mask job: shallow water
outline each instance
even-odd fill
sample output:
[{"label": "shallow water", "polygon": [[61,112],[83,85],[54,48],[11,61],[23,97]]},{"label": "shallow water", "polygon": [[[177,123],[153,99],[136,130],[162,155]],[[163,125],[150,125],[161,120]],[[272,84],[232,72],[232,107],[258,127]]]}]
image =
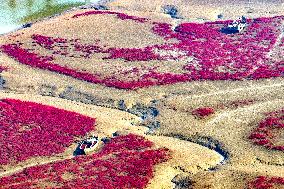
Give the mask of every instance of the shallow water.
[{"label": "shallow water", "polygon": [[0,34],[6,33],[16,29],[20,27],[25,23],[36,20],[36,19],[49,16],[67,9],[71,7],[77,6],[90,3],[95,3],[99,0],[0,0]]}]

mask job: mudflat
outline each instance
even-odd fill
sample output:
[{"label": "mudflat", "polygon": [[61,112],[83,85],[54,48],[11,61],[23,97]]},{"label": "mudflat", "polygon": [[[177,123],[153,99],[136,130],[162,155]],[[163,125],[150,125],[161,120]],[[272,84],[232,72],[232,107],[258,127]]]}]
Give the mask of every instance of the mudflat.
[{"label": "mudflat", "polygon": [[[0,125],[1,156],[0,177],[1,187],[6,188],[196,188],[228,189],[243,188],[265,189],[270,188],[284,188],[284,143],[283,139],[284,99],[284,39],[283,34],[284,28],[283,3],[279,1],[264,2],[254,1],[225,1],[217,3],[213,1],[127,1],[106,2],[102,8],[108,10],[84,9],[75,9],[54,17],[34,23],[31,27],[19,30],[0,37],[0,99],[1,114]],[[99,137],[99,147],[89,154],[74,157],[73,153],[81,140],[94,135]],[[222,29],[238,17],[243,15],[247,18],[245,31],[234,34],[221,33]]]}]

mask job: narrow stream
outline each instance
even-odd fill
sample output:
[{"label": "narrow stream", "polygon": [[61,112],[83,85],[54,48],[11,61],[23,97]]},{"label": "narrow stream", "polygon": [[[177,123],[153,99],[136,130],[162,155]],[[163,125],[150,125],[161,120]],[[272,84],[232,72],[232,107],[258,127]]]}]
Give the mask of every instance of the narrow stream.
[{"label": "narrow stream", "polygon": [[54,14],[62,12],[73,7],[99,2],[99,0],[0,0],[0,34],[8,33],[9,32],[21,27],[23,24],[31,22],[36,20],[42,18],[54,15]]}]

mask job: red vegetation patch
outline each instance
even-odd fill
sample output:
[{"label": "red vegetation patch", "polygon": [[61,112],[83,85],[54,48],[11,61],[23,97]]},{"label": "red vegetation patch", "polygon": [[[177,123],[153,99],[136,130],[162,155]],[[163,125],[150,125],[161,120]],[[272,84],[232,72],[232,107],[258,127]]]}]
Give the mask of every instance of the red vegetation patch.
[{"label": "red vegetation patch", "polygon": [[269,149],[279,150],[280,151],[284,151],[284,144],[275,144],[278,142],[277,139],[277,131],[284,129],[284,109],[282,109],[282,110],[270,113],[268,115],[264,120],[260,122],[257,128],[253,130],[254,131],[250,134],[249,139],[250,139],[256,144],[264,146]]},{"label": "red vegetation patch", "polygon": [[120,48],[122,49],[112,48],[107,51],[111,55],[105,59],[116,59],[120,58],[129,61],[144,61],[155,60],[159,59],[159,56],[153,52],[152,48],[148,47],[147,47],[143,49],[134,48],[130,49],[131,48]]},{"label": "red vegetation patch", "polygon": [[[33,46],[37,46],[35,45],[37,44],[46,49],[50,51],[54,55],[60,55],[77,58],[83,57],[84,58],[89,58],[91,54],[98,53],[108,53],[105,51],[99,46],[95,44],[89,45],[81,44],[79,39],[72,39],[68,40],[63,38],[55,38],[42,35],[38,34],[34,34],[30,37],[33,39]],[[68,49],[72,49],[72,52],[68,51]]]},{"label": "red vegetation patch", "polygon": [[194,115],[200,118],[203,118],[208,116],[214,114],[214,112],[215,112],[213,108],[207,107],[201,107],[203,108],[198,108],[192,111],[192,115]]},{"label": "red vegetation patch", "polygon": [[8,67],[4,66],[1,66],[0,64],[0,73],[4,71],[8,70]]},{"label": "red vegetation patch", "polygon": [[[107,86],[114,87],[122,89],[129,89],[140,88],[155,85],[156,82],[148,80],[136,81],[123,81],[117,80],[112,77],[108,78],[101,78],[97,75],[85,72],[81,72],[64,66],[61,66],[52,62],[54,56],[41,56],[34,53],[30,52],[26,49],[22,48],[19,44],[10,44],[1,46],[2,51],[14,58],[23,64],[38,68],[45,69],[69,76],[89,82],[103,84]],[[157,80],[160,76],[161,78],[161,82],[164,82],[163,78],[168,79],[156,73]]]},{"label": "red vegetation patch", "polygon": [[83,16],[96,15],[101,14],[105,14],[116,15],[119,19],[124,20],[132,20],[143,23],[146,22],[147,19],[146,18],[142,18],[134,16],[130,16],[126,14],[117,12],[107,11],[99,11],[95,10],[97,11],[88,11],[86,12],[73,15],[72,18],[77,18]]},{"label": "red vegetation patch", "polygon": [[46,48],[50,48],[54,45],[55,41],[50,37],[45,36],[36,34],[34,34],[33,36],[32,34],[32,39],[36,41],[36,43],[37,43],[41,46]]},{"label": "red vegetation patch", "polygon": [[35,53],[30,52],[27,50],[20,47],[20,45],[16,44],[7,44],[9,45],[5,45],[1,46],[2,51],[8,55],[14,58],[20,62],[24,64],[30,65],[30,66],[34,67],[51,69],[55,67],[58,69],[58,68],[62,66],[51,64],[50,63],[53,59],[53,57],[49,56],[40,56]]},{"label": "red vegetation patch", "polygon": [[58,73],[63,74],[74,77],[75,78],[95,83],[105,83],[105,85],[114,86],[123,88],[124,85],[126,85],[125,89],[126,88],[130,88],[127,84],[114,81],[99,79],[98,76],[84,72],[77,71],[67,67],[61,66],[52,62],[53,58],[54,57],[46,57],[40,56],[34,53],[32,53],[25,49],[20,47],[20,45],[16,44],[7,44],[9,45],[4,45],[1,47],[3,51],[4,52],[10,56],[15,58],[17,60],[22,63],[30,66],[57,72]]},{"label": "red vegetation patch", "polygon": [[[268,18],[248,19],[248,26],[245,32],[230,35],[220,32],[221,28],[231,21],[207,22],[203,24],[191,23],[182,23],[173,30],[171,25],[166,23],[152,22],[146,19],[127,15],[122,13],[107,11],[89,11],[74,15],[73,18],[84,16],[102,14],[112,14],[123,20],[128,19],[134,20],[142,24],[146,22],[153,25],[152,32],[157,35],[162,36],[166,41],[170,39],[178,42],[167,42],[161,45],[153,45],[140,48],[116,48],[112,47],[108,48],[100,46],[98,43],[92,44],[82,44],[79,39],[71,39],[55,38],[38,34],[32,35],[34,46],[38,45],[46,49],[52,56],[48,57],[44,57],[34,54],[31,49],[23,49],[20,44],[8,44],[1,47],[2,51],[22,63],[63,74],[79,79],[108,86],[125,89],[132,89],[157,85],[171,84],[196,80],[229,80],[256,79],[276,77],[283,77],[284,71],[284,62],[283,57],[273,58],[268,56],[271,50],[276,51],[280,51],[280,45],[277,40],[281,33],[281,26],[284,19],[284,16],[280,16]],[[126,61],[130,64],[134,61],[145,61],[143,64],[143,69],[134,67],[135,72],[129,72],[123,68],[118,67],[117,72],[112,72],[105,76],[100,75],[100,72],[91,73],[83,72],[56,64],[56,56],[65,56],[77,58],[89,58],[96,53],[105,54],[101,61],[116,59],[121,59],[121,61]],[[177,60],[185,63],[178,69],[182,71],[173,73],[168,68],[176,64]],[[146,63],[152,60],[157,60],[155,66]],[[163,72],[158,70],[168,70]]]},{"label": "red vegetation patch", "polygon": [[166,24],[156,23],[156,25],[153,29],[154,33],[164,37],[166,39],[170,39],[174,38],[180,41],[176,44],[172,44],[171,49],[178,49],[187,52],[187,56],[193,56],[200,62],[197,64],[190,64],[184,67],[186,69],[191,72],[189,77],[194,80],[203,79],[216,80],[231,79],[236,80],[244,78],[255,79],[283,76],[284,71],[283,64],[283,59],[276,62],[267,58],[266,55],[274,45],[277,38],[281,33],[280,27],[284,17],[276,17],[272,18],[249,20],[249,26],[245,32],[233,35],[227,35],[220,32],[220,30],[224,23],[218,22],[208,22],[204,24],[188,23],[182,23],[173,31],[170,24]]},{"label": "red vegetation patch", "polygon": [[[169,151],[166,149],[160,149],[154,150],[149,148],[153,146],[152,142],[146,140],[140,136],[130,134],[125,136],[119,136],[113,139],[108,143],[104,147],[99,153],[87,156],[80,156],[70,159],[24,169],[23,171],[7,177],[0,178],[0,184],[2,189],[27,188],[37,188],[47,186],[49,189],[52,183],[53,188],[82,188],[86,189],[101,188],[107,189],[120,188],[145,188],[149,181],[153,176],[154,165],[166,161],[169,157]],[[67,173],[70,177],[65,177]]]},{"label": "red vegetation patch", "polygon": [[270,177],[260,176],[255,179],[255,180],[250,183],[249,184],[249,188],[252,189],[268,189],[273,187],[274,185],[275,187],[280,185],[284,185],[284,178],[278,177]]},{"label": "red vegetation patch", "polygon": [[83,136],[88,132],[94,129],[95,119],[73,112],[68,111],[49,106],[31,102],[27,102],[11,99],[4,99],[0,101],[0,157],[0,164],[3,165],[26,160],[33,157],[42,156],[50,156],[55,154],[64,152],[65,149],[72,144],[75,137]]}]

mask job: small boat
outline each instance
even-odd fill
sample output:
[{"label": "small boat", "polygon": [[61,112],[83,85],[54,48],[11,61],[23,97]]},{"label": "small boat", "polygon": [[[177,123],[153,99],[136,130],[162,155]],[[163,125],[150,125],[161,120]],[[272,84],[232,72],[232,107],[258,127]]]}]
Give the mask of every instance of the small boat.
[{"label": "small boat", "polygon": [[86,154],[90,152],[95,150],[97,147],[99,143],[98,144],[98,140],[99,142],[98,137],[91,137],[93,138],[89,138],[83,141],[82,142],[80,146],[80,149],[84,150]]},{"label": "small boat", "polygon": [[79,143],[76,149],[73,154],[74,156],[81,155],[85,155],[95,150],[98,146],[99,142],[99,138],[95,136],[88,138],[80,142]]}]

